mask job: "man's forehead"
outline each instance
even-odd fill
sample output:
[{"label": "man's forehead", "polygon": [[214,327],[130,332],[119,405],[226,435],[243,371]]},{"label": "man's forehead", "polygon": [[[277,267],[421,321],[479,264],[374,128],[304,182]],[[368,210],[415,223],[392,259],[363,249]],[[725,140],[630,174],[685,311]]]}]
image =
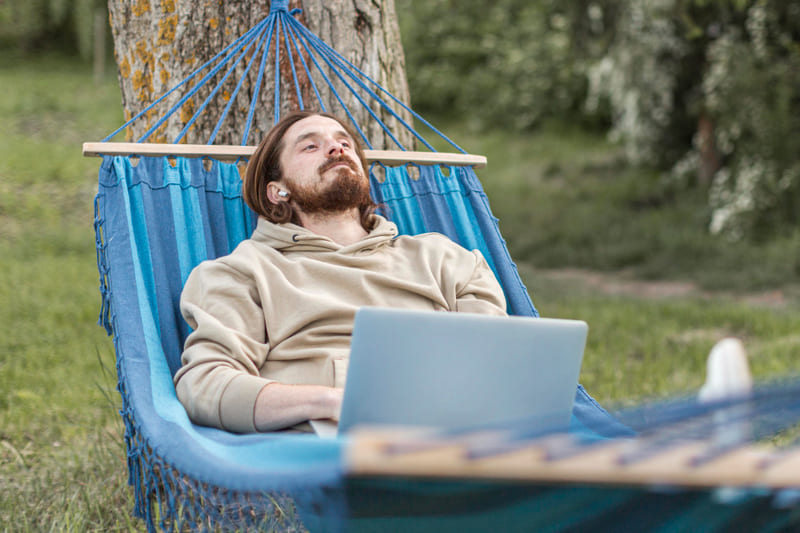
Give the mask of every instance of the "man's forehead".
[{"label": "man's forehead", "polygon": [[310,137],[327,133],[334,134],[338,136],[343,135],[349,138],[350,136],[341,124],[336,120],[326,117],[315,115],[316,116],[307,117],[293,124],[286,132],[286,139],[291,143]]}]

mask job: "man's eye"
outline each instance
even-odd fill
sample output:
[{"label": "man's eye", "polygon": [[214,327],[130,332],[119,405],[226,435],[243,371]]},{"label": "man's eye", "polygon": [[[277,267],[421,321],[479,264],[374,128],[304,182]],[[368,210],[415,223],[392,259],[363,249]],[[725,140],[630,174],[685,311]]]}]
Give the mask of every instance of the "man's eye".
[{"label": "man's eye", "polygon": [[310,144],[305,146],[304,145],[303,150],[306,151],[312,150],[317,147],[313,144]]},{"label": "man's eye", "polygon": [[351,146],[350,142],[346,141],[341,141],[341,145],[346,148],[350,148]]}]

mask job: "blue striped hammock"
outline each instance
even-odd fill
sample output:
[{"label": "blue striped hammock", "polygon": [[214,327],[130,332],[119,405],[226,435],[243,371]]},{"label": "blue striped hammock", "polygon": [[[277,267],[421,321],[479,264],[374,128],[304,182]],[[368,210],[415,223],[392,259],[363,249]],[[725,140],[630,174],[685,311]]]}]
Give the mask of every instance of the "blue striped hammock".
[{"label": "blue striped hammock", "polygon": [[[426,480],[424,476],[353,476],[345,460],[348,442],[320,439],[312,435],[268,434],[239,435],[192,424],[176,396],[172,381],[188,329],[179,312],[178,301],[184,279],[199,261],[227,254],[254,229],[255,217],[241,200],[241,179],[236,164],[215,162],[210,165],[199,158],[141,157],[135,166],[130,156],[105,156],[100,171],[95,221],[103,303],[101,321],[114,336],[130,479],[135,495],[135,514],[145,519],[149,529],[203,529],[292,528],[301,523],[312,530],[429,530],[480,531],[499,526],[504,530],[568,530],[572,527],[629,526],[641,531],[659,523],[672,532],[702,521],[707,530],[722,530],[746,520],[786,523],[788,511],[775,507],[768,495],[749,494],[745,503],[729,504],[713,499],[713,491],[687,491],[665,494],[638,489],[472,480]],[[372,180],[373,195],[404,234],[438,230],[466,247],[480,249],[488,258],[507,295],[510,313],[533,316],[537,314],[508,254],[481,187],[471,167],[419,166],[419,179],[410,179],[406,166],[385,168],[385,181]],[[575,435],[593,438],[626,434],[626,429],[579,386],[570,431]]]}]

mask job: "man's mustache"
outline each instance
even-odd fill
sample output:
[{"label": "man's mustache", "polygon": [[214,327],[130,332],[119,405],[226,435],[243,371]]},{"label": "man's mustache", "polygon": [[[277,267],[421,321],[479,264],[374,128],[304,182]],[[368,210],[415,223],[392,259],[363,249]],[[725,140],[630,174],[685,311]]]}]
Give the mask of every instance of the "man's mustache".
[{"label": "man's mustache", "polygon": [[319,167],[318,172],[321,174],[325,172],[338,164],[343,163],[347,165],[351,169],[357,173],[361,170],[360,169],[353,160],[348,157],[344,155],[335,156],[328,159]]}]

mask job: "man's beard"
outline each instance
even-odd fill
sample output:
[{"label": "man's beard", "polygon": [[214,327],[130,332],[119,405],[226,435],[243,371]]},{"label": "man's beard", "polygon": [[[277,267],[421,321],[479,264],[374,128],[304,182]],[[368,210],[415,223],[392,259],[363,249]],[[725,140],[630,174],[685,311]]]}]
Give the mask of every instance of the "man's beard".
[{"label": "man's beard", "polygon": [[318,172],[320,176],[333,166],[341,162],[345,163],[349,166],[336,169],[335,175],[327,186],[320,191],[313,187],[300,186],[287,182],[287,188],[290,193],[290,197],[299,209],[306,214],[337,213],[370,205],[372,201],[369,193],[369,182],[361,173],[359,167],[349,158],[345,156],[340,156],[329,159],[319,167]]}]

